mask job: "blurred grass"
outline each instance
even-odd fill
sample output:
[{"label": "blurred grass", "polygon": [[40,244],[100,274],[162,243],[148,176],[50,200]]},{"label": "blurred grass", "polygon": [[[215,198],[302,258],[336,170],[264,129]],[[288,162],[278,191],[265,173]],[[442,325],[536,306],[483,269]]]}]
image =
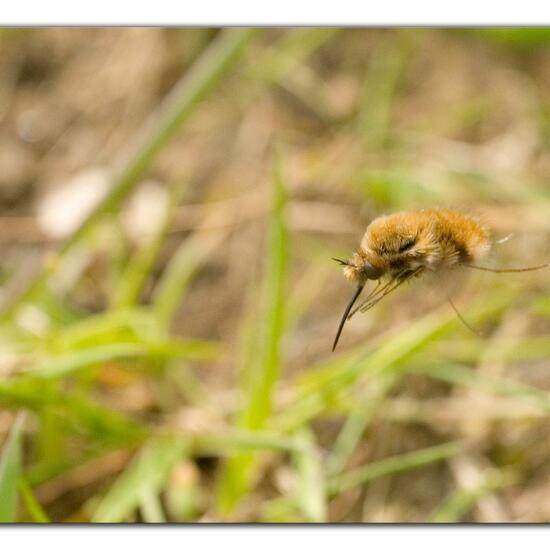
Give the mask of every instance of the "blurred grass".
[{"label": "blurred grass", "polygon": [[143,288],[155,264],[176,212],[177,207],[186,190],[186,185],[179,182],[172,185],[169,199],[162,218],[148,240],[135,254],[129,262],[120,279],[120,287],[116,289],[114,297],[115,301],[114,306],[118,308],[126,308],[133,307],[139,304]]},{"label": "blurred grass", "polygon": [[[511,247],[498,248],[496,261],[514,266],[548,253],[547,154],[536,113],[545,113],[550,105],[538,59],[549,43],[546,29],[373,29],[174,30],[172,67],[155,83],[158,99],[127,157],[119,157],[111,189],[21,293],[3,292],[6,308],[0,336],[0,425],[3,436],[0,463],[0,520],[124,522],[207,521],[325,522],[330,521],[484,521],[484,498],[503,501],[501,521],[544,517],[520,511],[521,501],[539,502],[529,491],[544,485],[550,394],[547,375],[549,300],[545,272],[508,278],[473,274],[475,288],[463,287],[462,315],[488,336],[479,339],[466,332],[451,309],[434,300],[440,283],[416,281],[368,313],[349,322],[339,352],[331,356],[329,343],[348,288],[329,258],[355,247],[368,220],[382,212],[433,204],[479,207],[496,233],[516,232]],[[147,176],[157,178],[168,186],[165,208],[142,241],[133,242],[124,223],[127,201]],[[455,459],[481,453],[487,465],[467,487],[457,482]],[[504,419],[495,404],[495,396],[515,412]],[[442,406],[417,415],[415,405],[425,402]],[[1,280],[13,274],[9,249]],[[474,59],[486,71],[481,91]],[[23,434],[20,410],[28,411]]]},{"label": "blurred grass", "polygon": [[490,28],[468,29],[468,33],[499,44],[516,49],[526,51],[532,48],[545,47],[550,46],[550,30],[546,27],[542,27],[516,28],[511,27],[507,28]]},{"label": "blurred grass", "polygon": [[21,440],[22,436],[21,432],[23,423],[23,416],[19,415],[12,428],[8,439],[0,456],[0,523],[11,523],[16,521],[17,515],[17,504],[18,494],[17,487],[22,471],[22,445]]},{"label": "blurred grass", "polygon": [[50,523],[50,520],[43,508],[35,497],[25,478],[20,476],[18,486],[21,497],[24,502],[32,521],[38,523]]},{"label": "blurred grass", "polygon": [[[261,312],[255,316],[261,328],[248,335],[256,341],[246,346],[254,349],[254,356],[242,366],[244,406],[237,422],[239,427],[251,430],[255,430],[263,428],[271,412],[274,386],[280,376],[281,360],[280,346],[285,324],[285,289],[288,267],[288,240],[285,216],[285,197],[280,152],[277,151],[274,161],[272,179],[272,210],[268,241],[266,245],[266,257],[260,297]],[[230,513],[241,497],[249,490],[253,475],[254,459],[253,454],[243,454],[230,458],[220,476],[219,506],[222,514]]]},{"label": "blurred grass", "polygon": [[388,136],[391,110],[394,96],[398,86],[398,80],[403,71],[403,66],[407,58],[408,47],[403,39],[393,37],[381,45],[378,50],[371,54],[373,58],[363,83],[364,90],[360,109],[357,117],[358,125],[358,132],[368,149],[382,145]]},{"label": "blurred grass", "polygon": [[107,493],[100,501],[91,519],[92,522],[105,523],[123,522],[138,504],[145,505],[147,511],[144,515],[151,511],[151,504],[160,490],[174,465],[181,457],[185,450],[185,442],[182,438],[157,436],[145,443],[138,456],[115,482]]},{"label": "blurred grass", "polygon": [[[63,243],[57,254],[62,255],[78,242],[89,229],[98,223],[104,215],[117,209],[128,195],[140,182],[145,172],[157,155],[194,112],[197,106],[215,87],[218,81],[232,64],[237,60],[249,41],[253,38],[256,29],[227,29],[211,46],[177,84],[152,116],[136,139],[133,149],[114,178],[110,190],[74,232]],[[33,293],[44,283],[51,274],[51,269],[41,271],[29,281],[25,289],[18,298],[4,305],[4,316],[12,313],[22,300],[32,297]],[[49,264],[54,269],[60,259],[56,259]]]},{"label": "blurred grass", "polygon": [[298,481],[296,485],[296,497],[303,516],[307,521],[319,523],[325,522],[327,517],[327,502],[325,473],[323,464],[321,451],[316,447],[315,438],[311,430],[303,429],[296,436],[298,440],[302,442],[306,449],[310,449],[309,452],[301,452],[295,453],[295,464]]},{"label": "blurred grass", "polygon": [[377,478],[419,467],[445,459],[457,453],[462,449],[462,445],[457,442],[452,442],[441,445],[424,449],[394,457],[391,457],[341,474],[332,479],[328,490],[333,494],[337,494],[355,487],[358,485],[365,484]]},{"label": "blurred grass", "polygon": [[515,482],[516,478],[511,471],[500,470],[495,472],[491,472],[477,487],[470,489],[459,489],[454,492],[435,510],[429,520],[435,523],[451,523],[459,521],[476,503],[479,499],[493,492],[503,488]]}]

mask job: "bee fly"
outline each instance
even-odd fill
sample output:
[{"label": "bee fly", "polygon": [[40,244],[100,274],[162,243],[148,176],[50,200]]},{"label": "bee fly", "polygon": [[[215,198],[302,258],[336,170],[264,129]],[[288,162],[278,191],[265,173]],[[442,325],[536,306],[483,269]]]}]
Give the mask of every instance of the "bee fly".
[{"label": "bee fly", "polygon": [[[494,269],[477,265],[476,262],[485,257],[489,251],[491,246],[488,232],[478,221],[460,212],[443,208],[431,208],[410,212],[401,212],[376,218],[368,226],[358,249],[348,261],[334,259],[342,265],[345,277],[356,285],[356,289],[344,312],[337,331],[332,350],[335,349],[344,325],[357,311],[366,312],[401,285],[425,272],[436,272],[449,268],[461,266],[499,273],[530,271],[548,267],[550,264],[524,268],[510,269]],[[377,284],[361,304],[352,309],[368,280],[376,280]],[[383,284],[380,280],[385,277],[387,281]],[[462,319],[451,301],[452,307]]]}]

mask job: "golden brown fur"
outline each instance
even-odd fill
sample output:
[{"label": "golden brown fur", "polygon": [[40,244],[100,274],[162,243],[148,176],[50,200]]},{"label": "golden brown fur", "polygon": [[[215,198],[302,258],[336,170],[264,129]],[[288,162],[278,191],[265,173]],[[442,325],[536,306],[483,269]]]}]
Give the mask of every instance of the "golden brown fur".
[{"label": "golden brown fur", "polygon": [[[490,245],[488,233],[481,224],[469,216],[453,210],[442,208],[433,208],[410,212],[401,212],[377,218],[368,226],[359,248],[344,268],[344,274],[350,280],[361,285],[368,279],[377,279],[385,275],[395,278],[408,277],[412,272],[428,270],[432,271],[457,265],[474,262],[481,258],[489,251]],[[370,264],[371,270],[370,274],[365,272],[364,266]]]}]

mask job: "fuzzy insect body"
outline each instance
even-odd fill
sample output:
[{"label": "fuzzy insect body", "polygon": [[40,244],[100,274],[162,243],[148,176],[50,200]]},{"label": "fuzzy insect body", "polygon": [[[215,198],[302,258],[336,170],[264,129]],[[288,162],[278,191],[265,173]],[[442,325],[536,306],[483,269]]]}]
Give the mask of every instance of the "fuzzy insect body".
[{"label": "fuzzy insect body", "polygon": [[358,284],[364,284],[367,279],[378,279],[386,275],[400,279],[408,277],[411,273],[420,270],[434,271],[462,264],[474,262],[484,257],[491,250],[488,232],[480,223],[471,217],[454,210],[433,208],[412,212],[401,212],[377,218],[367,228],[359,248],[344,267],[344,274],[347,279]]},{"label": "fuzzy insect body", "polygon": [[[533,267],[513,269],[494,269],[477,265],[476,262],[487,255],[491,247],[488,230],[478,221],[472,217],[455,210],[443,208],[431,208],[409,212],[400,212],[376,218],[368,226],[358,249],[348,261],[336,260],[344,266],[344,274],[347,279],[357,285],[354,295],[345,310],[339,325],[332,349],[334,351],[346,320],[350,319],[357,311],[365,312],[375,305],[405,282],[426,272],[436,272],[461,266],[500,273],[530,271],[548,267],[549,263]],[[377,280],[377,285],[361,304],[352,310],[353,306],[368,280]],[[382,278],[387,278],[387,282],[382,285]]]}]

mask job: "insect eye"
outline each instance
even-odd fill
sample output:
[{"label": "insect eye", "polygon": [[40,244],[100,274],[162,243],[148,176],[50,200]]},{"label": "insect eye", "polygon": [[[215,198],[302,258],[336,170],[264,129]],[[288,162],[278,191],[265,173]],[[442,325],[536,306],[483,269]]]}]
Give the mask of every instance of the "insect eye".
[{"label": "insect eye", "polygon": [[363,266],[363,270],[367,278],[372,280],[376,280],[380,278],[383,274],[383,270],[374,266],[369,262],[365,262]]},{"label": "insect eye", "polygon": [[415,241],[411,239],[405,242],[399,247],[398,252],[401,253],[405,252],[413,247],[415,243]]}]

